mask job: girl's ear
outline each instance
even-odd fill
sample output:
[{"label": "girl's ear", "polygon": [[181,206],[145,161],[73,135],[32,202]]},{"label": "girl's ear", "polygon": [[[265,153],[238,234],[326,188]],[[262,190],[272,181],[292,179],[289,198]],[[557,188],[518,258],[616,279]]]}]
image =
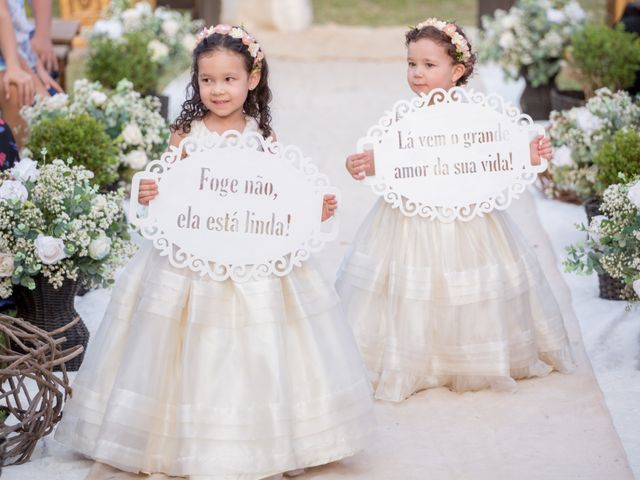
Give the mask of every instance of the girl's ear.
[{"label": "girl's ear", "polygon": [[467,68],[463,65],[465,64],[457,63],[453,66],[452,77],[452,82],[457,85],[458,80],[463,76]]},{"label": "girl's ear", "polygon": [[261,77],[261,73],[259,70],[255,70],[250,73],[249,78],[249,90],[254,90],[258,85],[260,81]]}]

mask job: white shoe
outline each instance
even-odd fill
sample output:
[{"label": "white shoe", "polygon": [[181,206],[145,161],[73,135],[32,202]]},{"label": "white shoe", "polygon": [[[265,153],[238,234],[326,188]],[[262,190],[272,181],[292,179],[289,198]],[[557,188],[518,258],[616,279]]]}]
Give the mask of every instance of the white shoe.
[{"label": "white shoe", "polygon": [[304,474],[306,470],[303,468],[299,469],[298,469],[285,472],[284,475],[286,477],[295,477]]}]

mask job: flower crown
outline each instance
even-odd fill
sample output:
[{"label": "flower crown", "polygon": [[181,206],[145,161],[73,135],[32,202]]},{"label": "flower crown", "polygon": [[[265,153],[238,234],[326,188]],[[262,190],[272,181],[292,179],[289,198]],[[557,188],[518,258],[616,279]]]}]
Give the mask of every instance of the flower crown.
[{"label": "flower crown", "polygon": [[234,38],[241,40],[242,42],[247,48],[251,57],[254,59],[253,66],[253,71],[260,71],[262,62],[264,58],[264,54],[259,44],[254,37],[247,32],[243,27],[237,26],[232,26],[224,24],[219,24],[215,26],[205,27],[196,35],[197,43],[201,43],[206,38],[215,33],[222,35],[229,35]]},{"label": "flower crown", "polygon": [[469,60],[471,56],[469,44],[465,37],[459,33],[456,25],[452,23],[448,23],[437,19],[437,18],[431,17],[411,28],[419,30],[426,27],[433,27],[444,33],[451,38],[451,42],[456,48],[456,59],[461,62]]}]

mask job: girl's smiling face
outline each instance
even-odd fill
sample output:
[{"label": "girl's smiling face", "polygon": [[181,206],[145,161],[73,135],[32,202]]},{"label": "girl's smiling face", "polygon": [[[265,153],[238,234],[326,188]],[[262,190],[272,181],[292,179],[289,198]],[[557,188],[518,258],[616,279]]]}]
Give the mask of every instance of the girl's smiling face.
[{"label": "girl's smiling face", "polygon": [[254,89],[258,85],[260,78],[260,73],[256,71],[249,73],[247,70],[244,57],[240,54],[224,48],[216,50],[209,54],[203,55],[198,59],[198,83],[201,100],[206,108],[215,115],[221,118],[233,117],[242,114],[243,106],[249,91]]},{"label": "girl's smiling face", "polygon": [[421,38],[408,44],[407,60],[408,64],[407,79],[410,87],[415,94],[426,93],[435,88],[442,88],[446,90],[452,88],[465,72],[465,65],[454,62],[444,46],[429,38]]}]

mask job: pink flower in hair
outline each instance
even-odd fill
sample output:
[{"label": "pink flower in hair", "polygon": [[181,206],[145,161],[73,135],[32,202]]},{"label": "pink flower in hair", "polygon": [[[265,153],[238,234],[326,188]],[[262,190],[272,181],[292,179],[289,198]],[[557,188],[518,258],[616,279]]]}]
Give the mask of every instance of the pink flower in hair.
[{"label": "pink flower in hair", "polygon": [[455,25],[450,23],[444,28],[444,31],[447,35],[451,37],[455,34],[457,33],[457,29]]},{"label": "pink flower in hair", "polygon": [[225,24],[220,24],[213,28],[214,32],[214,33],[218,33],[224,35],[228,34],[232,29],[233,27],[229,25]]}]

